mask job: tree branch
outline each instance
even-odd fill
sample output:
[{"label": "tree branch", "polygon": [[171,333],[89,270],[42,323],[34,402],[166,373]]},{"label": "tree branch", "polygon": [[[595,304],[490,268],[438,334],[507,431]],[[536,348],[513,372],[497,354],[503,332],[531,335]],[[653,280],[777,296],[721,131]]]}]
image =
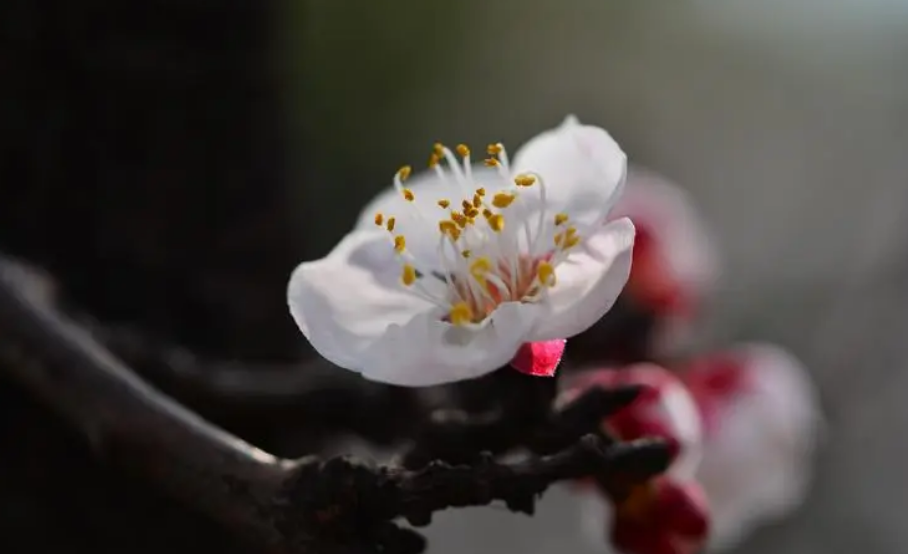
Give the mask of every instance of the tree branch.
[{"label": "tree branch", "polygon": [[[395,466],[373,466],[346,458],[286,460],[270,455],[212,425],[145,383],[82,328],[54,307],[53,288],[0,257],[0,369],[19,381],[84,435],[100,457],[148,479],[264,551],[279,554],[356,554],[378,552],[414,554],[424,549],[424,539],[414,532],[397,527],[391,520],[403,516],[415,525],[428,525],[434,511],[451,507],[474,506],[501,499],[515,512],[534,513],[535,499],[555,481],[593,476],[611,483],[634,482],[664,470],[669,460],[668,448],[654,441],[619,444],[591,434],[576,440],[578,428],[599,422],[600,410],[616,407],[627,393],[601,396],[579,403],[581,407],[548,417],[550,430],[541,434],[546,449],[558,450],[547,456],[530,456],[516,463],[497,463],[489,453],[481,454],[465,465],[434,461],[413,470]],[[549,392],[542,392],[530,412],[539,413]],[[498,437],[506,444],[514,443],[503,434]]]}]

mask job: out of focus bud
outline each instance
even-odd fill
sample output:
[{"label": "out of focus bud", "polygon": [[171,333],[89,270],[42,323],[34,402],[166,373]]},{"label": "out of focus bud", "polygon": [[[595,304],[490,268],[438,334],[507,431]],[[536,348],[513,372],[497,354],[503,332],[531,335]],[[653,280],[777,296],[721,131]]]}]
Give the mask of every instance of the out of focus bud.
[{"label": "out of focus bud", "polygon": [[696,472],[700,458],[701,442],[701,423],[695,402],[679,378],[667,370],[655,364],[643,363],[620,369],[605,368],[588,371],[567,378],[566,387],[559,397],[559,403],[567,403],[592,386],[610,387],[630,384],[641,385],[643,390],[634,402],[603,421],[603,430],[622,440],[633,440],[646,437],[664,438],[674,449],[675,459],[666,473],[645,483],[637,484],[619,498],[606,498],[606,492],[590,486],[577,489],[584,504],[583,520],[588,535],[599,545],[609,539],[614,548],[626,554],[695,554],[707,538],[709,524],[706,503],[699,487],[692,479]]},{"label": "out of focus bud", "polygon": [[695,554],[700,551],[707,538],[710,524],[706,500],[700,486],[694,482],[679,483],[665,475],[647,483],[632,491],[629,497],[613,509],[611,529],[611,542],[618,551],[628,554]]},{"label": "out of focus bud", "polygon": [[631,273],[624,294],[629,295],[633,303],[654,314],[658,321],[657,347],[670,348],[685,335],[691,319],[716,282],[719,272],[719,256],[715,242],[688,194],[682,189],[657,173],[633,166],[628,172],[626,189],[612,213],[614,217],[629,217],[635,224],[636,234]]},{"label": "out of focus bud", "polygon": [[626,384],[643,385],[643,391],[635,401],[603,421],[604,430],[623,440],[632,440],[645,437],[657,437],[665,439],[674,449],[676,457],[669,471],[673,475],[686,480],[694,476],[700,457],[701,427],[699,414],[695,403],[680,379],[665,369],[654,364],[644,363],[621,369],[604,368],[584,372],[566,378],[566,387],[559,397],[559,404],[568,403],[584,391],[594,386],[607,387]]},{"label": "out of focus bud", "polygon": [[778,347],[766,344],[748,344],[692,360],[679,372],[697,402],[704,423],[704,449],[702,461],[697,471],[697,479],[703,486],[714,515],[710,546],[717,550],[733,546],[759,525],[787,515],[803,501],[811,478],[812,457],[824,425],[816,391],[804,367],[791,355]]}]

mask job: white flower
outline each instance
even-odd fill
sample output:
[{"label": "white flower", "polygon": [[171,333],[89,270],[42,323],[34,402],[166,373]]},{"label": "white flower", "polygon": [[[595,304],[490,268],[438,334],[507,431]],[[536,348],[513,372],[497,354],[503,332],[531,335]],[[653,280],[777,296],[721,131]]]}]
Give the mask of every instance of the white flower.
[{"label": "white flower", "polygon": [[694,360],[681,375],[694,395],[703,417],[705,435],[703,456],[697,475],[705,490],[714,514],[711,546],[715,551],[730,548],[759,526],[785,516],[802,503],[811,480],[813,455],[825,427],[816,391],[805,368],[787,352],[771,344],[748,344]]},{"label": "white flower", "polygon": [[605,130],[581,124],[571,116],[559,127],[536,136],[520,149],[511,164],[501,144],[489,145],[486,168],[472,168],[469,149],[462,144],[453,151],[438,144],[429,161],[434,170],[407,183],[411,170],[407,165],[396,174],[393,189],[375,199],[362,215],[359,225],[324,259],[302,263],[292,274],[288,288],[289,310],[305,336],[322,356],[342,367],[362,373],[365,378],[404,386],[427,386],[477,377],[507,364],[524,343],[563,339],[585,330],[611,307],[628,277],[635,229],[627,218],[602,225],[624,187],[626,156]]}]

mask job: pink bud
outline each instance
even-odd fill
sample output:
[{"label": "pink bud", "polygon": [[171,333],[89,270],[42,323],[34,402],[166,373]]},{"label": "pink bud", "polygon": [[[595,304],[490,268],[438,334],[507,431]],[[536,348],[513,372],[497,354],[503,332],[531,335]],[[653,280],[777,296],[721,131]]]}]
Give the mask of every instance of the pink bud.
[{"label": "pink bud", "polygon": [[547,377],[553,377],[562,358],[567,340],[560,339],[550,341],[527,343],[522,345],[510,363],[513,368],[522,373],[534,376]]},{"label": "pink bud", "polygon": [[680,483],[663,476],[637,488],[612,512],[611,539],[616,548],[627,554],[694,554],[700,551],[709,533],[709,514],[704,494],[695,482]]},{"label": "pink bud", "polygon": [[806,370],[793,356],[776,346],[765,344],[747,344],[691,360],[679,373],[695,397],[704,422],[704,453],[697,475],[715,512],[712,545],[721,548],[733,545],[761,524],[785,516],[802,502],[810,482],[812,457],[822,430],[823,422],[816,391]]},{"label": "pink bud", "polygon": [[625,291],[634,301],[657,315],[659,322],[655,348],[663,350],[674,348],[689,333],[691,321],[714,286],[720,272],[719,253],[714,238],[687,192],[664,177],[652,171],[638,167],[631,167],[628,172],[626,188],[612,213],[611,218],[629,217],[635,224],[636,234],[631,273]]},{"label": "pink bud", "polygon": [[562,405],[572,400],[584,391],[594,386],[609,387],[619,385],[641,385],[645,388],[635,401],[603,421],[603,429],[624,440],[632,440],[647,437],[657,437],[668,441],[677,456],[670,469],[672,474],[685,479],[692,478],[699,461],[701,436],[700,418],[694,401],[679,378],[656,364],[643,363],[620,369],[605,368],[584,372],[568,380],[566,389],[559,397],[558,403]]}]

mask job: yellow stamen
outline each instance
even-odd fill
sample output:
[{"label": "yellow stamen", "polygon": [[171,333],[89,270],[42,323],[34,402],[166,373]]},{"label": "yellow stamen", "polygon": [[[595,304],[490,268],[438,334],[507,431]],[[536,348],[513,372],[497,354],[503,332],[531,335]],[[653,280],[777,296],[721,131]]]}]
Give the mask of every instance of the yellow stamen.
[{"label": "yellow stamen", "polygon": [[443,209],[447,209],[450,205],[450,201],[446,199],[442,199],[437,202],[437,204]]},{"label": "yellow stamen", "polygon": [[448,236],[451,240],[456,242],[459,239],[461,232],[457,225],[454,221],[448,220],[440,220],[438,226],[439,224],[439,231],[443,234]]},{"label": "yellow stamen", "polygon": [[433,146],[433,150],[434,154],[440,158],[444,155],[444,145],[440,142],[436,142]]},{"label": "yellow stamen", "polygon": [[496,208],[502,209],[507,207],[516,199],[516,194],[512,193],[505,192],[495,193],[492,203]]},{"label": "yellow stamen", "polygon": [[471,276],[481,284],[485,284],[485,274],[491,270],[492,266],[491,261],[485,257],[480,257],[471,263],[469,269]]},{"label": "yellow stamen", "polygon": [[406,248],[406,238],[402,235],[398,235],[394,237],[394,248],[397,253],[403,253]]},{"label": "yellow stamen", "polygon": [[580,238],[577,234],[577,229],[572,226],[566,229],[563,240],[560,245],[563,250],[567,250],[575,246],[580,243]]},{"label": "yellow stamen", "polygon": [[457,154],[464,158],[470,155],[470,150],[468,146],[464,144],[458,144],[456,148]]},{"label": "yellow stamen", "polygon": [[473,312],[469,305],[465,302],[459,302],[451,307],[449,314],[450,321],[453,325],[458,326],[470,323],[473,317]]},{"label": "yellow stamen", "polygon": [[548,287],[554,286],[556,282],[556,277],[554,272],[554,268],[549,262],[540,262],[537,268],[537,278],[542,285]]},{"label": "yellow stamen", "polygon": [[477,188],[475,194],[481,197],[484,197],[486,193],[486,192],[485,188],[479,187],[481,188]]},{"label": "yellow stamen", "polygon": [[464,211],[466,211],[472,208],[473,206],[470,200],[463,200],[461,205]]},{"label": "yellow stamen", "polygon": [[567,214],[563,213],[559,213],[555,215],[554,221],[556,226],[559,226],[563,224],[568,221],[569,217]]},{"label": "yellow stamen", "polygon": [[503,151],[503,146],[499,143],[496,143],[487,145],[487,152],[489,156],[495,156],[499,154]]},{"label": "yellow stamen", "polygon": [[411,174],[412,170],[411,166],[405,165],[398,170],[398,175],[401,181],[406,181]]},{"label": "yellow stamen", "polygon": [[402,271],[401,278],[402,283],[406,286],[411,286],[416,280],[416,272],[415,267],[410,264],[404,264]]},{"label": "yellow stamen", "polygon": [[414,194],[411,190],[407,188],[402,188],[404,189],[401,189],[403,197],[404,197],[406,201],[411,202],[413,202],[415,198]]},{"label": "yellow stamen", "polygon": [[479,208],[482,204],[482,199],[480,195],[478,194],[474,194],[472,203],[474,208]]},{"label": "yellow stamen", "polygon": [[484,164],[488,167],[496,167],[500,165],[500,163],[497,159],[493,158],[488,158],[484,160]]},{"label": "yellow stamen", "polygon": [[393,232],[395,227],[396,219],[395,217],[389,217],[386,222],[386,228],[389,232]]},{"label": "yellow stamen", "polygon": [[380,226],[382,226],[384,222],[384,218],[383,213],[379,212],[375,214],[374,221],[375,225]]},{"label": "yellow stamen", "polygon": [[482,215],[487,219],[492,217],[493,213],[490,209],[486,208],[485,207],[482,211]]},{"label": "yellow stamen", "polygon": [[524,174],[520,174],[514,178],[514,181],[517,186],[526,187],[532,186],[536,181],[535,176]]},{"label": "yellow stamen", "polygon": [[440,162],[440,157],[437,153],[432,153],[429,158],[428,164],[429,168],[433,168],[437,166]]},{"label": "yellow stamen", "polygon": [[487,218],[487,220],[491,228],[496,232],[501,232],[504,228],[505,222],[503,214],[493,214]]},{"label": "yellow stamen", "polygon": [[465,228],[468,222],[466,217],[461,213],[456,211],[452,211],[450,215],[452,220],[462,229]]},{"label": "yellow stamen", "polygon": [[461,251],[462,258],[463,257],[466,259],[470,258],[471,254],[471,251],[468,249]]}]

